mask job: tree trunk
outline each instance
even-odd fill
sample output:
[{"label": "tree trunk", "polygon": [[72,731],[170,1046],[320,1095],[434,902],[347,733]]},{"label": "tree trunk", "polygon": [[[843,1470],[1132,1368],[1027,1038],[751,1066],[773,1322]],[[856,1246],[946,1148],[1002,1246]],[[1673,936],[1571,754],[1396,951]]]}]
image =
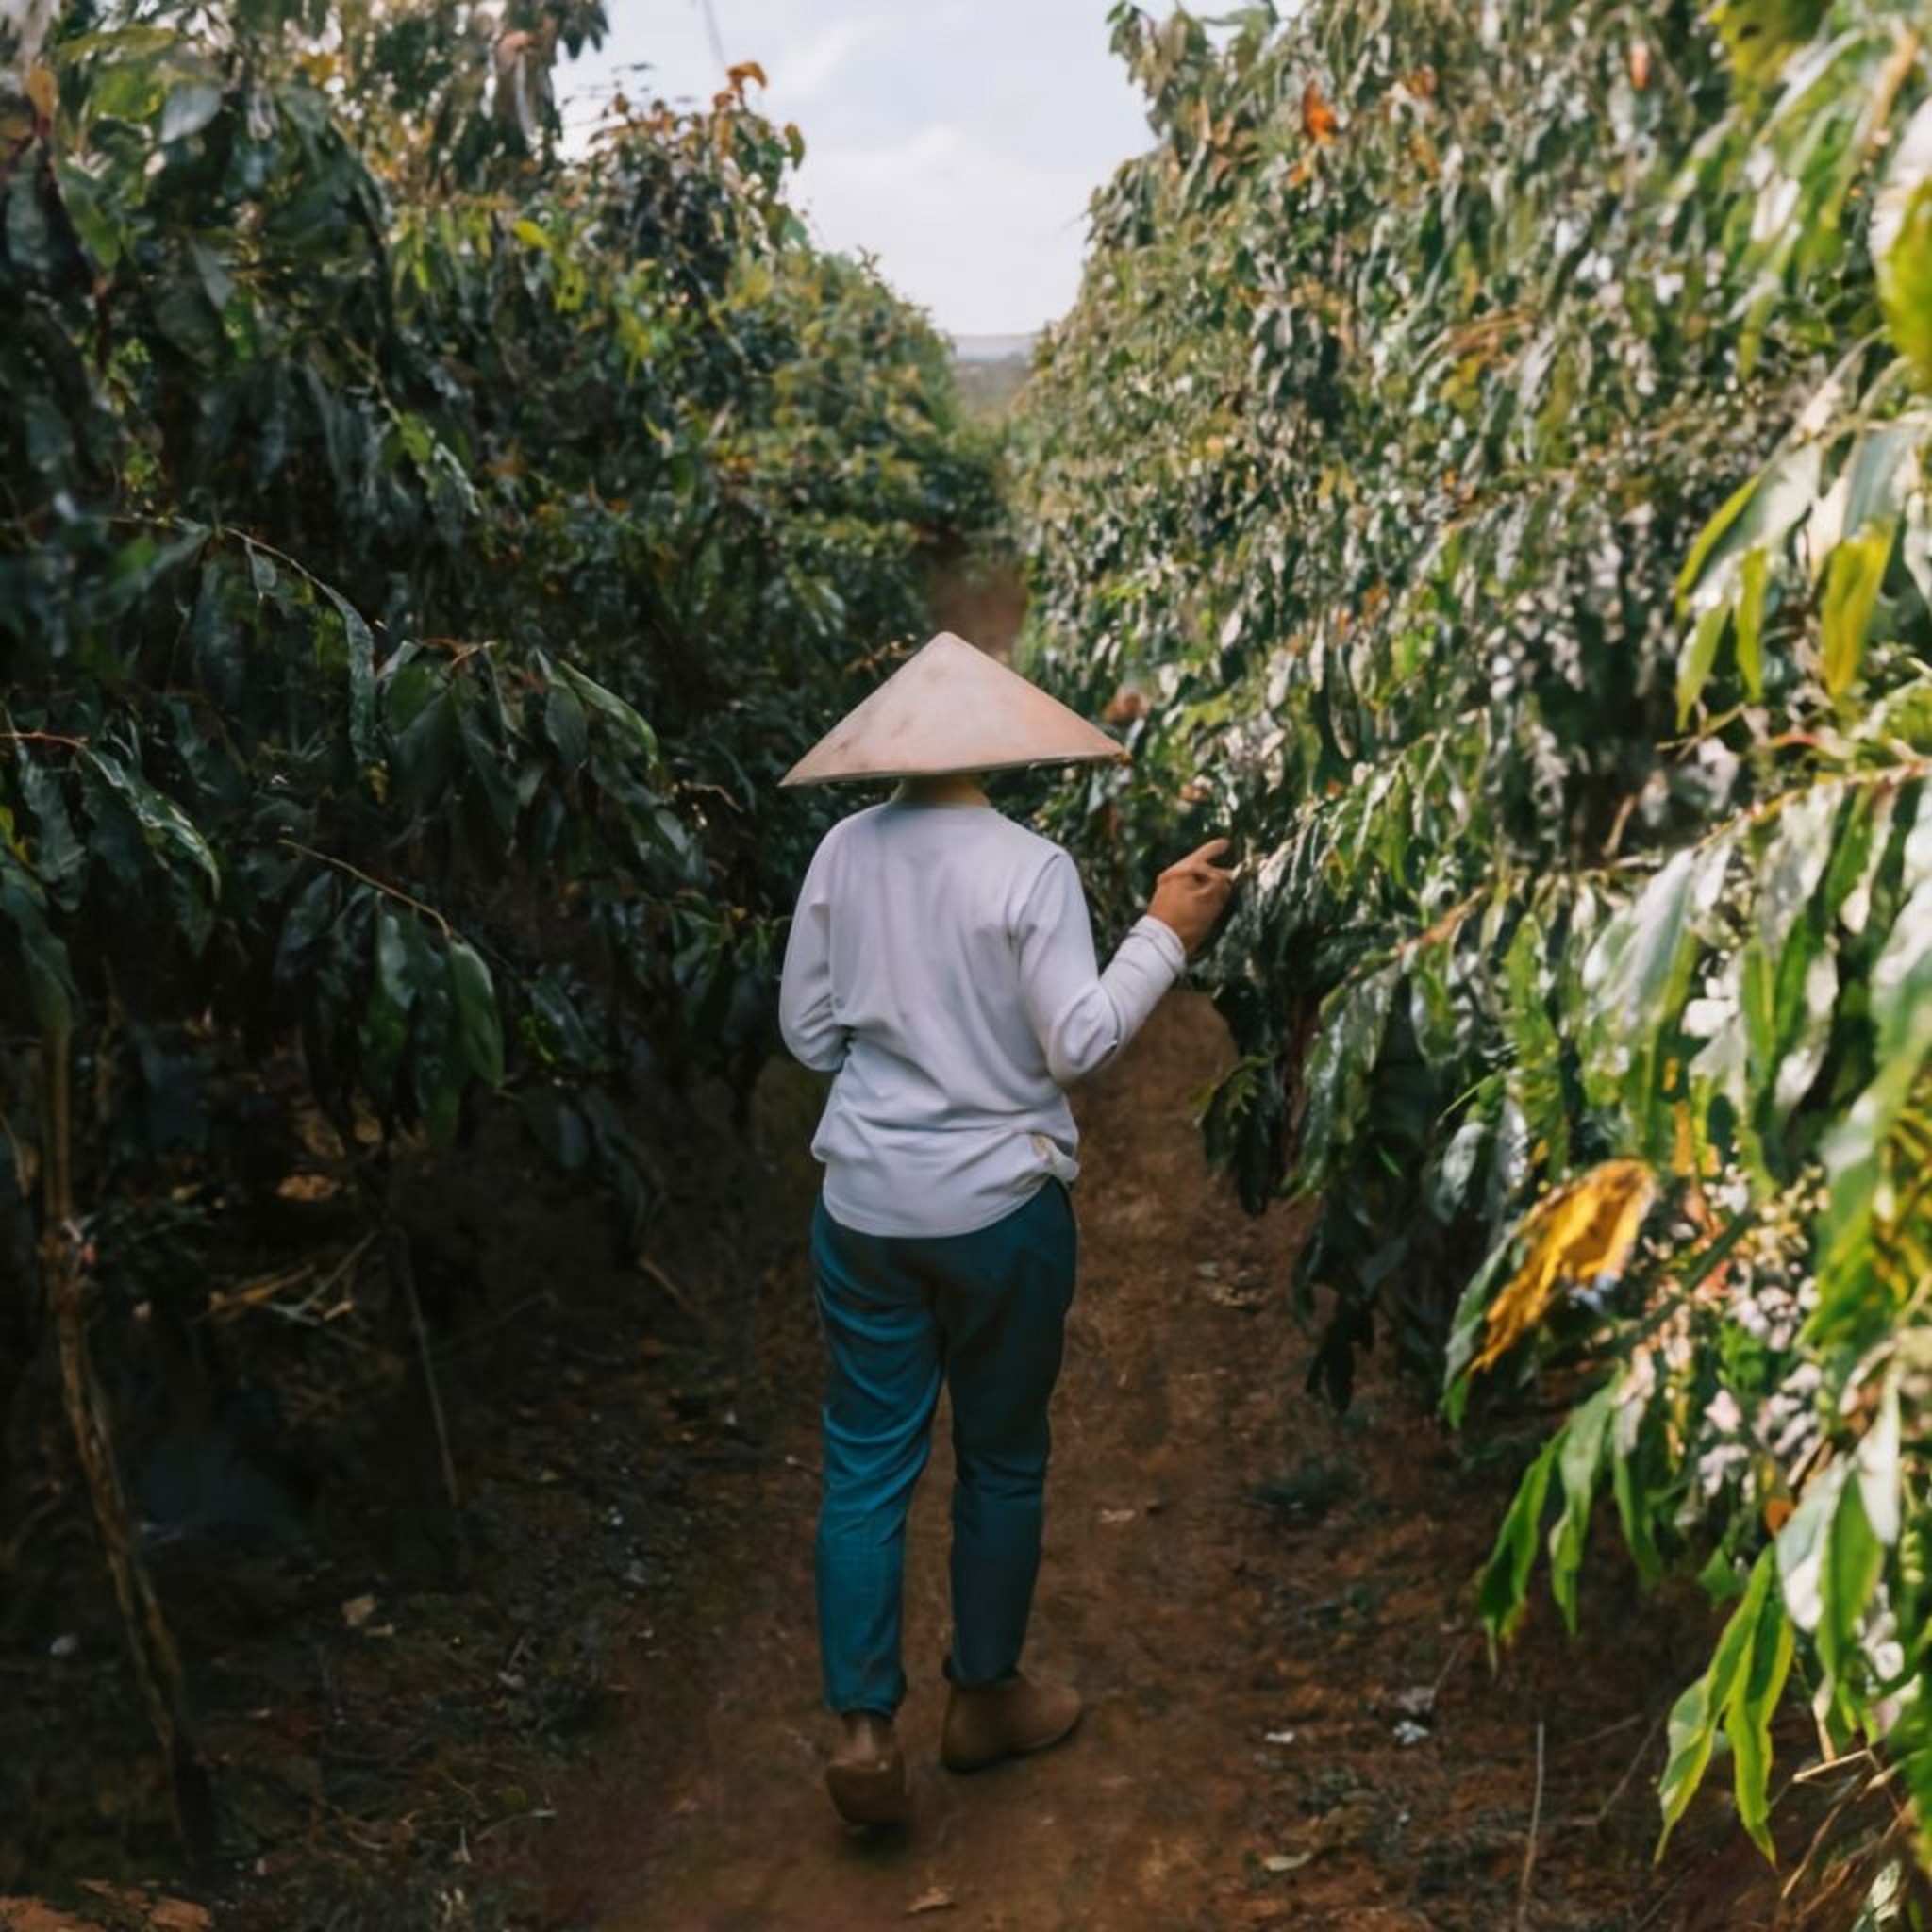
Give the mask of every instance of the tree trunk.
[{"label": "tree trunk", "polygon": [[194,1746],[185,1685],[177,1653],[138,1544],[133,1518],[114,1455],[107,1407],[91,1357],[88,1331],[93,1250],[75,1214],[71,1155],[70,1040],[58,1032],[43,1045],[43,1175],[46,1208],[40,1257],[57,1329],[63,1400],[144,1706],[168,1767],[177,1829],[191,1861],[203,1870],[213,1862],[215,1837],[211,1787]]}]

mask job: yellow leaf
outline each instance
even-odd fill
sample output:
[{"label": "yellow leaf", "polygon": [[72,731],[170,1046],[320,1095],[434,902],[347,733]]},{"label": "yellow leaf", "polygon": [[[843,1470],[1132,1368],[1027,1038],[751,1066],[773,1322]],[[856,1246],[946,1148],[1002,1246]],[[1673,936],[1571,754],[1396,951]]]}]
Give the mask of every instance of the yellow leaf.
[{"label": "yellow leaf", "polygon": [[25,92],[37,113],[42,130],[53,121],[58,100],[56,81],[52,71],[44,65],[35,65],[26,75]]},{"label": "yellow leaf", "polygon": [[1544,1198],[1532,1211],[1523,1229],[1527,1250],[1515,1274],[1494,1298],[1487,1311],[1484,1342],[1472,1366],[1473,1373],[1489,1367],[1539,1324],[1561,1281],[1587,1282],[1623,1271],[1655,1194],[1655,1175],[1645,1163],[1627,1159],[1604,1162]]},{"label": "yellow leaf", "polygon": [[[1673,1108],[1674,1129],[1673,1165],[1675,1172],[1686,1175],[1694,1174],[1698,1167],[1697,1142],[1690,1108],[1686,1102],[1678,1101]],[[1672,1061],[1672,1072],[1667,1074],[1667,1083],[1674,1082],[1675,1062]]]}]

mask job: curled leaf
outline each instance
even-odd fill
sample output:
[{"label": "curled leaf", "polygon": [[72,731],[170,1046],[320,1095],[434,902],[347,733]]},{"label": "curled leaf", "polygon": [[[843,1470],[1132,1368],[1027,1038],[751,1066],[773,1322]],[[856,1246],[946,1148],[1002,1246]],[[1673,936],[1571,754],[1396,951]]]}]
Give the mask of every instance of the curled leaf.
[{"label": "curled leaf", "polygon": [[1532,1211],[1523,1227],[1527,1248],[1522,1264],[1489,1307],[1483,1344],[1472,1367],[1477,1372],[1490,1366],[1540,1323],[1560,1282],[1587,1283],[1623,1271],[1634,1247],[1638,1232],[1655,1196],[1656,1178],[1647,1163],[1623,1159],[1604,1162],[1547,1196]]}]

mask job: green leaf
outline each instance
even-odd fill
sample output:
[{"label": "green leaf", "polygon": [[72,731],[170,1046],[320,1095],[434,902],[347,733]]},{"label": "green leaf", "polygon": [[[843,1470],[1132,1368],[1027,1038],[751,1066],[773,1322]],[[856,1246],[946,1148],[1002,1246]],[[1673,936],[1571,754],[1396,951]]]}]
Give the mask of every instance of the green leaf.
[{"label": "green leaf", "polygon": [[633,738],[648,758],[655,760],[658,755],[658,742],[655,733],[639,712],[618,696],[568,663],[559,661],[555,666],[556,675],[589,707],[603,715],[627,736]]},{"label": "green leaf", "polygon": [[1825,1557],[1829,1528],[1842,1494],[1844,1465],[1836,1463],[1807,1484],[1792,1513],[1778,1533],[1775,1548],[1782,1595],[1794,1624],[1808,1633],[1816,1630],[1824,1618]]},{"label": "green leaf", "polygon": [[1847,485],[1842,532],[1853,537],[1863,533],[1869,524],[1893,525],[1903,509],[1916,479],[1928,427],[1923,421],[1909,418],[1885,425],[1860,437],[1845,474]]},{"label": "green leaf", "polygon": [[[1717,650],[1731,614],[1727,606],[1718,601],[1705,610],[1693,625],[1681,656],[1675,691],[1678,726],[1682,728],[1687,723],[1714,665]],[[1762,558],[1762,550],[1751,553],[1752,558]]]},{"label": "green leaf", "polygon": [[394,1109],[397,1080],[408,1038],[410,1013],[416,1002],[408,973],[408,953],[402,918],[385,902],[375,910],[374,958],[362,1027],[364,1084],[385,1114]]},{"label": "green leaf", "polygon": [[492,980],[487,965],[464,940],[452,936],[447,946],[450,985],[462,1059],[471,1074],[491,1086],[501,1085],[505,1073],[504,1038]]},{"label": "green leaf", "polygon": [[1777,1539],[1776,1555],[1784,1600],[1793,1624],[1813,1637],[1833,1707],[1844,1710],[1846,1684],[1859,1652],[1858,1632],[1882,1572],[1884,1549],[1866,1514],[1858,1482],[1850,1479],[1854,1465],[1840,1460],[1811,1481]]},{"label": "green leaf", "polygon": [[1893,231],[1877,262],[1877,285],[1887,327],[1922,390],[1932,392],[1932,175],[1905,194]]},{"label": "green leaf", "polygon": [[1765,86],[1775,80],[1792,53],[1811,37],[1827,13],[1827,0],[1717,0],[1710,15],[1740,75],[1745,81]]},{"label": "green leaf", "polygon": [[70,909],[76,902],[87,866],[87,852],[68,812],[59,776],[32,758],[24,745],[16,749],[23,793],[32,813],[35,830],[32,853],[34,870],[44,889],[55,901]]},{"label": "green leaf", "polygon": [[192,81],[179,84],[171,90],[161,117],[160,139],[165,142],[187,139],[202,131],[221,110],[224,100],[223,89],[208,82]]},{"label": "green leaf", "polygon": [[1620,1099],[1641,1154],[1662,1166],[1674,1161],[1674,1130],[1664,1082],[1698,947],[1700,920],[1717,901],[1732,859],[1728,844],[1717,841],[1700,850],[1682,851],[1671,858],[1633,903],[1607,925],[1583,962],[1583,985],[1588,1006],[1580,1029],[1586,1047],[1586,1079],[1606,1104]]},{"label": "green leaf", "polygon": [[79,754],[131,810],[152,849],[173,846],[204,873],[212,892],[220,892],[221,874],[214,853],[200,830],[182,809],[154,788],[136,768],[87,747]]},{"label": "green leaf", "polygon": [[466,1077],[462,1042],[457,1034],[451,972],[442,951],[433,943],[422,921],[411,921],[405,929],[409,978],[416,1004],[417,1020],[412,1037],[411,1083],[419,1117],[433,1145],[445,1147],[455,1136]]},{"label": "green leaf", "polygon": [[1676,582],[1680,603],[1701,610],[1727,595],[1732,574],[1750,551],[1775,547],[1811,508],[1818,495],[1823,458],[1818,443],[1807,441],[1782,453],[1759,474],[1736,490],[1707,524],[1693,545]]},{"label": "green leaf", "polygon": [[1300,1193],[1317,1189],[1341,1158],[1368,1107],[1375,1065],[1381,1053],[1396,983],[1393,969],[1382,969],[1342,985],[1324,1005],[1317,1037],[1305,1072],[1307,1105],[1292,1187]]},{"label": "green leaf", "polygon": [[578,1173],[585,1167],[591,1154],[591,1136],[583,1113],[558,1088],[546,1086],[529,1090],[521,1098],[520,1108],[526,1126],[549,1158],[564,1173]]},{"label": "green leaf", "polygon": [[33,880],[4,847],[0,845],[0,924],[11,931],[37,1024],[43,1040],[60,1039],[73,1031],[76,995],[65,943],[46,925],[41,895]]},{"label": "green leaf", "polygon": [[1858,1495],[1865,1518],[1878,1542],[1890,1548],[1898,1542],[1902,1524],[1901,1426],[1900,1405],[1897,1377],[1888,1378],[1874,1420],[1857,1447],[1853,1462]]},{"label": "green leaf", "polygon": [[1822,668],[1825,689],[1833,697],[1844,694],[1857,675],[1872,614],[1895,538],[1895,523],[1842,542],[1832,552],[1826,572],[1822,614]]},{"label": "green leaf", "polygon": [[1753,549],[1743,558],[1740,572],[1739,594],[1735,611],[1735,648],[1739,674],[1748,694],[1754,701],[1761,699],[1764,692],[1762,641],[1769,566],[1769,553],[1761,547]]},{"label": "green leaf", "polygon": [[1844,1483],[1830,1520],[1821,1574],[1820,1617],[1814,1635],[1821,1661],[1830,1677],[1840,1686],[1853,1668],[1859,1652],[1859,1629],[1882,1572],[1884,1552],[1867,1518],[1857,1482]]},{"label": "green leaf", "polygon": [[1660,1858],[1671,1833],[1681,1818],[1706,1774],[1718,1732],[1718,1716],[1713,1707],[1708,1672],[1685,1690],[1674,1705],[1667,1722],[1667,1760],[1657,1787],[1662,1809],[1662,1829],[1656,1854]]},{"label": "green leaf", "polygon": [[1641,1465],[1645,1442],[1640,1431],[1627,1445],[1618,1445],[1611,1457],[1613,1495],[1626,1544],[1641,1581],[1647,1586],[1656,1582],[1663,1574],[1664,1563],[1656,1540],[1653,1519],[1657,1484],[1645,1479],[1648,1474]]},{"label": "green leaf", "polygon": [[351,745],[358,765],[368,767],[376,761],[375,729],[376,701],[374,638],[366,622],[342,594],[325,584],[322,590],[343,620],[348,654],[350,699],[349,724]]},{"label": "green leaf", "polygon": [[1563,1441],[1560,1435],[1545,1445],[1523,1478],[1478,1582],[1478,1610],[1492,1646],[1514,1637],[1526,1607],[1527,1584],[1539,1545],[1542,1518],[1552,1477]]},{"label": "green leaf", "polygon": [[1551,1590],[1572,1635],[1576,1632],[1578,1614],[1578,1581],[1592,1507],[1595,1500],[1614,1415],[1614,1389],[1608,1385],[1574,1410],[1560,1433],[1557,1464],[1563,1493],[1562,1508],[1548,1541]]},{"label": "green leaf", "polygon": [[294,979],[307,962],[307,956],[339,915],[341,896],[338,875],[332,871],[320,871],[307,883],[287,912],[277,946],[275,975],[286,983]]},{"label": "green leaf", "polygon": [[[1870,974],[1869,1010],[1876,1031],[1874,1074],[1822,1136],[1819,1152],[1830,1188],[1819,1230],[1819,1301],[1807,1324],[1807,1336],[1822,1336],[1841,1324],[1889,1319],[1888,1306],[1874,1297],[1864,1269],[1882,1179],[1886,1146],[1909,1097],[1913,1083],[1932,1048],[1932,881],[1925,882],[1900,907]],[[1932,813],[1932,798],[1920,799],[1921,818]]]},{"label": "green leaf", "polygon": [[1776,1591],[1766,1589],[1762,1598],[1742,1673],[1724,1717],[1725,1734],[1732,1747],[1735,1792],[1740,1820],[1767,1859],[1775,1860],[1775,1848],[1769,1831],[1769,1783],[1772,1761],[1771,1725],[1789,1675],[1794,1653],[1794,1633]]},{"label": "green leaf", "polygon": [[583,704],[567,685],[555,684],[545,692],[542,715],[545,733],[558,755],[566,775],[575,775],[583,766],[588,755],[587,719]]},{"label": "green leaf", "polygon": [[72,157],[57,157],[54,166],[60,188],[61,202],[82,242],[103,275],[111,275],[125,253],[128,240],[120,203],[102,182]]},{"label": "green leaf", "polygon": [[[1669,1757],[1658,1787],[1663,1824],[1657,1850],[1658,1857],[1702,1780],[1721,1724],[1729,1732],[1748,1730],[1761,1709],[1767,1713],[1783,1678],[1776,1667],[1779,1638],[1771,1632],[1762,1650],[1759,1633],[1768,1609],[1790,1639],[1771,1588],[1775,1571],[1773,1550],[1766,1548],[1754,1564],[1746,1589],[1722,1632],[1706,1674],[1681,1695],[1668,1721]],[[1732,1714],[1741,1698],[1743,1714],[1733,1725]]]}]

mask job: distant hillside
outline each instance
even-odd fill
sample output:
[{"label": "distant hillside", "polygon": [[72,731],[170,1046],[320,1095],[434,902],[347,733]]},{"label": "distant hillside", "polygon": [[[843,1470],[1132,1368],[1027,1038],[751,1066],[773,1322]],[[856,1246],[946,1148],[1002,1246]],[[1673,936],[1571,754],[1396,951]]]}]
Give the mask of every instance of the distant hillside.
[{"label": "distant hillside", "polygon": [[1035,335],[1025,334],[963,336],[952,338],[955,372],[966,408],[975,418],[994,418],[1006,413],[1030,372]]}]

